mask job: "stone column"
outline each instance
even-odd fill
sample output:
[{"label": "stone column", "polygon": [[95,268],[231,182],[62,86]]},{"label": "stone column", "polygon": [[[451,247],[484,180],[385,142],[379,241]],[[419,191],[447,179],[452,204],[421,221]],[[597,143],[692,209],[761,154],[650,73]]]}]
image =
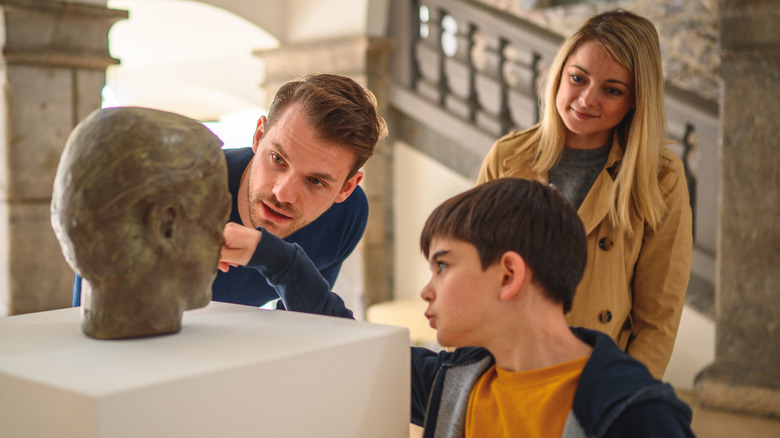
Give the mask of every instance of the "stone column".
[{"label": "stone column", "polygon": [[[259,50],[254,53],[266,63],[266,79],[262,85],[268,98],[267,107],[280,86],[290,80],[312,73],[334,73],[350,77],[369,89],[376,95],[381,115],[387,117],[387,87],[390,79],[387,65],[391,48],[389,39],[361,35],[352,37],[331,38],[318,41],[286,44],[277,49]],[[365,176],[362,186],[367,195],[370,207],[369,219],[361,246],[363,265],[363,307],[392,298],[392,198],[391,194],[392,154],[387,142],[380,142],[373,156],[364,167]]]},{"label": "stone column", "polygon": [[89,4],[40,0],[0,0],[0,44],[4,44],[0,66],[0,81],[3,91],[0,101],[0,212],[0,315],[26,313],[70,306],[73,273],[65,262],[51,227],[49,209],[53,181],[61,152],[72,128],[92,111],[100,107],[106,66],[118,62],[109,56],[107,32],[114,22],[128,16],[125,11],[110,10],[94,1]]},{"label": "stone column", "polygon": [[780,25],[780,2],[752,0],[721,0],[721,42],[722,48],[720,188],[716,286],[716,360],[699,375],[696,382],[696,393],[701,403],[706,406],[770,416],[780,417],[780,227],[776,223],[780,210],[780,117]]}]

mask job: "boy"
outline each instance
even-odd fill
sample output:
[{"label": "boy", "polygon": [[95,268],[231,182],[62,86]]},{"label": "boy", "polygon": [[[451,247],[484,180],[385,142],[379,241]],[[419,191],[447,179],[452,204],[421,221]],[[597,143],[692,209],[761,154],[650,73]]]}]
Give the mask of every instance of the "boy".
[{"label": "boy", "polygon": [[[645,367],[619,350],[609,337],[594,331],[568,328],[564,316],[569,309],[587,260],[584,229],[575,211],[557,191],[534,181],[506,178],[480,185],[443,203],[429,216],[421,235],[421,248],[432,269],[432,278],[420,294],[428,304],[426,314],[441,346],[459,347],[452,352],[434,352],[420,348],[412,348],[412,422],[425,428],[424,436],[473,437],[522,436],[684,437],[693,435],[690,429],[691,410],[676,397],[671,387],[652,378]],[[225,229],[226,245],[219,268],[243,262],[262,270],[290,310],[352,317],[338,296],[330,291],[300,249],[287,245],[267,233],[232,227]]]}]

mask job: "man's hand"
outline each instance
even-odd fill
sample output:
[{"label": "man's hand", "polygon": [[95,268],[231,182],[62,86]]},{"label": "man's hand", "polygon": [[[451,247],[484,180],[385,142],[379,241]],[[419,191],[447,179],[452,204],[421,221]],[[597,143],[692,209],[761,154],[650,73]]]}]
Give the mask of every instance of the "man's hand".
[{"label": "man's hand", "polygon": [[229,222],[224,227],[223,234],[226,242],[221,251],[218,269],[223,272],[227,272],[231,266],[236,266],[245,265],[249,262],[255,251],[261,239],[262,235],[261,231],[243,226],[233,222]]}]

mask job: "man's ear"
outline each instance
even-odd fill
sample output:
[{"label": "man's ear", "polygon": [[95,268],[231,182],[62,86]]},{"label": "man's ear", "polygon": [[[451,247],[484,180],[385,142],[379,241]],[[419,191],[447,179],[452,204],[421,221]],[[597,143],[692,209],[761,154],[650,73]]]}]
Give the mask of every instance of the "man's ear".
[{"label": "man's ear", "polygon": [[502,256],[499,262],[502,274],[501,287],[499,298],[503,301],[508,301],[512,299],[520,293],[523,287],[526,278],[530,273],[524,260],[521,255],[514,251],[507,251]]},{"label": "man's ear", "polygon": [[335,199],[335,203],[340,203],[347,199],[359,184],[362,180],[364,175],[362,171],[358,171],[352,177],[347,180]]},{"label": "man's ear", "polygon": [[267,127],[267,118],[263,114],[258,120],[256,129],[253,137],[253,141],[252,148],[254,153],[256,153],[258,148],[259,143]]}]

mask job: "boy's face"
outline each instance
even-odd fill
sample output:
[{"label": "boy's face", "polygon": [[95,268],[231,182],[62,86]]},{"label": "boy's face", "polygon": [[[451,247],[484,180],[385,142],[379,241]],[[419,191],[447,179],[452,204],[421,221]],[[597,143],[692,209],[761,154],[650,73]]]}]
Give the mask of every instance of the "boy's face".
[{"label": "boy's face", "polygon": [[429,263],[432,274],[431,279],[421,292],[421,297],[429,304],[425,314],[432,328],[437,329],[437,342],[444,346],[460,347],[467,346],[484,346],[491,336],[490,325],[494,303],[498,301],[502,276],[498,262],[483,270],[476,247],[463,241],[446,237],[434,237],[431,242],[429,253]]}]

